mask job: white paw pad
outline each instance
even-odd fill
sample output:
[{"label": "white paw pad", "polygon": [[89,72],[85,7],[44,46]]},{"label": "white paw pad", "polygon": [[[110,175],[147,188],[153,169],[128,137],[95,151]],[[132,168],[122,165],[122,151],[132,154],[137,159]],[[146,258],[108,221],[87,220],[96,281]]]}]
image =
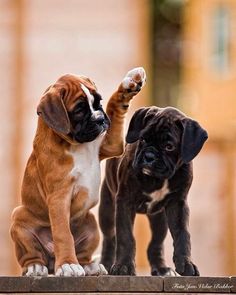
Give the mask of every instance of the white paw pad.
[{"label": "white paw pad", "polygon": [[107,275],[108,273],[103,264],[99,264],[99,263],[94,262],[90,264],[84,266],[85,274],[88,276],[94,276],[103,275]]},{"label": "white paw pad", "polygon": [[85,276],[85,272],[83,268],[80,264],[62,264],[57,270],[55,275],[57,276],[70,277],[74,277]]},{"label": "white paw pad", "polygon": [[34,276],[48,276],[48,270],[46,266],[39,264],[34,264],[32,265],[31,265],[27,267],[27,271],[25,275],[29,277]]},{"label": "white paw pad", "polygon": [[122,82],[123,87],[126,89],[130,89],[135,91],[137,87],[139,87],[139,91],[145,84],[146,80],[146,74],[144,68],[140,67],[138,67],[129,71],[126,75]]}]

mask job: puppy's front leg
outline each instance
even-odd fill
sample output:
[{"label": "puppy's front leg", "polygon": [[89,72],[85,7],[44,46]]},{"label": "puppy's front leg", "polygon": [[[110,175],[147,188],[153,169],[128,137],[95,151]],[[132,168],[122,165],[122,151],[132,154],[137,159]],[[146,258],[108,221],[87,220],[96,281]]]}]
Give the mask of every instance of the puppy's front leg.
[{"label": "puppy's front leg", "polygon": [[199,276],[199,272],[196,266],[191,260],[191,246],[190,235],[188,230],[189,216],[189,208],[186,200],[182,200],[176,201],[177,196],[173,196],[173,200],[167,205],[166,210],[168,221],[169,228],[174,242],[174,251],[173,260],[176,266],[176,270],[180,275],[187,276]]},{"label": "puppy's front leg", "polygon": [[134,201],[130,199],[130,195],[125,197],[125,193],[121,194],[118,193],[116,198],[117,202],[116,215],[116,237],[117,241],[116,248],[116,259],[115,263],[112,267],[110,273],[113,275],[135,275],[135,265],[134,261],[135,257],[135,240],[133,236],[133,227],[135,215]]},{"label": "puppy's front leg", "polygon": [[48,201],[49,215],[52,233],[54,245],[55,261],[55,272],[56,276],[84,276],[85,274],[84,270],[78,262],[75,251],[74,241],[73,237],[71,233],[69,220],[70,214],[70,205],[71,201],[69,195],[62,191],[53,194],[48,197]]},{"label": "puppy's front leg", "polygon": [[103,141],[100,148],[100,160],[112,157],[119,156],[123,153],[124,147],[124,139],[123,133],[125,116],[128,111],[129,105],[132,98],[139,93],[139,92],[145,84],[146,79],[146,75],[145,70],[141,67],[136,68],[128,72],[115,93],[111,97],[107,105],[106,112],[111,122],[110,128],[107,132]]}]

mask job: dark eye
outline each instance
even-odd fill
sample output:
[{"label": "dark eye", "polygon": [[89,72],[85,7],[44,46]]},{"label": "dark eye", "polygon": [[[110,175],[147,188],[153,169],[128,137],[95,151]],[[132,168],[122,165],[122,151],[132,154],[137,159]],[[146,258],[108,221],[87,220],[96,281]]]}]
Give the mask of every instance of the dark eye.
[{"label": "dark eye", "polygon": [[80,114],[84,109],[86,105],[86,103],[85,102],[81,102],[79,103],[78,103],[73,112],[75,114]]},{"label": "dark eye", "polygon": [[101,105],[101,103],[100,103],[102,99],[101,95],[97,93],[95,93],[94,96],[94,100],[93,107],[96,109],[100,107]]},{"label": "dark eye", "polygon": [[175,150],[175,146],[173,144],[169,143],[165,146],[165,150],[169,152],[174,151]]}]

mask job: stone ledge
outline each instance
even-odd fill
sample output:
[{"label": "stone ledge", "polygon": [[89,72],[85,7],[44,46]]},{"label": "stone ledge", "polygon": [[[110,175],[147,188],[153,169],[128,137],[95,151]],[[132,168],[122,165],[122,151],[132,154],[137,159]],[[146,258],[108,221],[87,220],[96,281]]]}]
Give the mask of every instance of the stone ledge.
[{"label": "stone ledge", "polygon": [[147,277],[137,276],[102,276],[98,278],[98,290],[102,292],[149,292],[147,293],[154,292],[162,292],[164,288],[163,283],[164,282],[163,278],[159,277],[145,276]]},{"label": "stone ledge", "polygon": [[232,292],[233,288],[232,282],[230,277],[167,277],[165,278],[164,279],[164,292],[187,293],[228,293]]},{"label": "stone ledge", "polygon": [[236,277],[231,277],[231,279],[230,279],[232,287],[231,288],[231,292],[236,293]]},{"label": "stone ledge", "polygon": [[[117,292],[81,292],[78,292],[74,293],[47,293],[45,294],[60,295],[69,295],[67,294],[74,295],[106,295],[110,294],[115,295],[141,295],[145,294],[154,295],[160,294],[171,295],[180,295],[180,294],[184,295],[189,294],[193,294],[191,293],[169,293],[151,292],[143,292],[139,293],[135,292],[121,292],[123,293]],[[46,293],[34,293],[30,292],[32,293],[20,293],[22,295],[31,295],[29,294],[36,295],[41,295]],[[194,295],[200,295],[202,294],[207,295],[211,295],[214,293],[194,293]],[[19,293],[7,293],[7,294],[10,294],[15,295]],[[219,293],[223,295],[228,295],[228,293]],[[5,295],[6,293],[2,293],[0,293],[0,294]]]},{"label": "stone ledge", "polygon": [[222,293],[220,294],[236,293],[236,277],[166,277],[138,276],[134,277],[130,276],[102,276],[98,277],[80,277],[76,278],[68,277],[69,278],[63,277],[31,278],[25,277],[0,277],[0,293],[65,293],[96,294],[108,293],[112,294],[131,293],[133,294],[144,293],[152,294],[157,293],[163,293],[167,294],[182,293]]}]

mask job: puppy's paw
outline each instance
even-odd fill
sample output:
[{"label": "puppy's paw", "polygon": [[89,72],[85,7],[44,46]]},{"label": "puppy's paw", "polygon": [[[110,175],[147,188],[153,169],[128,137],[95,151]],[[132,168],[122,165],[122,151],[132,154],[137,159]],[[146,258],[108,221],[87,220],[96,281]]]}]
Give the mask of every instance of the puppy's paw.
[{"label": "puppy's paw", "polygon": [[199,270],[198,269],[196,265],[191,262],[189,262],[185,263],[185,265],[184,272],[180,275],[185,276],[200,276]]},{"label": "puppy's paw", "polygon": [[120,86],[118,90],[122,95],[123,104],[123,108],[128,108],[129,104],[129,102],[142,88],[145,85],[146,81],[146,75],[145,71],[142,67],[138,67],[133,69],[127,73]]},{"label": "puppy's paw", "polygon": [[64,264],[59,267],[58,268],[55,274],[57,276],[70,277],[74,277],[85,276],[85,272],[83,268],[80,264],[66,264],[68,263]]},{"label": "puppy's paw", "polygon": [[198,269],[197,266],[190,261],[188,260],[183,260],[175,259],[175,264],[177,273],[181,275],[182,276],[199,276],[200,274]]},{"label": "puppy's paw", "polygon": [[48,270],[46,266],[39,264],[33,264],[28,266],[26,271],[24,275],[29,277],[36,276],[44,276],[42,277],[48,276]]},{"label": "puppy's paw", "polygon": [[127,90],[129,92],[139,92],[146,82],[146,74],[144,68],[140,67],[138,67],[129,71],[126,75],[122,82],[123,89]]},{"label": "puppy's paw", "polygon": [[163,267],[159,268],[155,267],[152,267],[151,271],[151,275],[154,276],[169,276],[167,277],[174,276],[179,276],[177,272],[175,272],[172,268],[168,267]]},{"label": "puppy's paw", "polygon": [[110,257],[107,258],[107,256],[105,260],[103,256],[100,262],[105,268],[109,274],[110,273],[111,268],[114,262],[114,261],[115,260]]},{"label": "puppy's paw", "polygon": [[93,263],[84,266],[85,275],[88,276],[92,276],[107,275],[108,273],[103,264],[100,264],[96,262],[91,262]]},{"label": "puppy's paw", "polygon": [[111,267],[110,274],[113,275],[129,275],[134,276],[136,275],[134,263],[130,263],[128,264],[115,264]]}]

